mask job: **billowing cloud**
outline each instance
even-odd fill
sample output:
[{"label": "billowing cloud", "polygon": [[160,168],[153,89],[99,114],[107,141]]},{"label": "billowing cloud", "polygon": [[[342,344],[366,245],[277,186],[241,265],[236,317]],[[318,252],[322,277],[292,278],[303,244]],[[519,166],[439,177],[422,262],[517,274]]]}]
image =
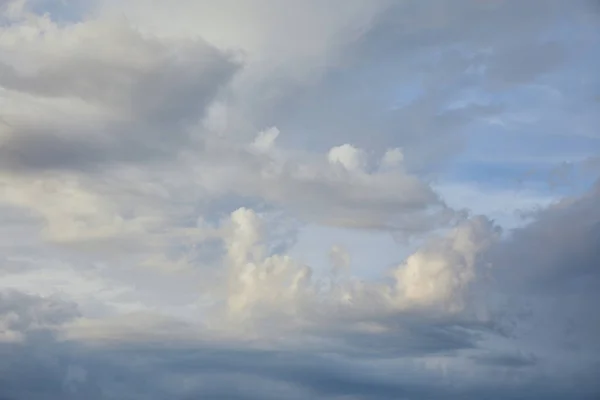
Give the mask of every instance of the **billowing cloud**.
[{"label": "billowing cloud", "polygon": [[[599,299],[600,198],[596,164],[599,148],[593,87],[598,87],[598,13],[591,1],[532,0],[527,2],[458,0],[406,1],[315,0],[282,2],[273,0],[221,1],[8,0],[0,4],[0,400],[125,399],[478,399],[597,398],[600,392],[600,320],[595,307]],[[568,185],[556,186],[554,176],[568,166]]]}]

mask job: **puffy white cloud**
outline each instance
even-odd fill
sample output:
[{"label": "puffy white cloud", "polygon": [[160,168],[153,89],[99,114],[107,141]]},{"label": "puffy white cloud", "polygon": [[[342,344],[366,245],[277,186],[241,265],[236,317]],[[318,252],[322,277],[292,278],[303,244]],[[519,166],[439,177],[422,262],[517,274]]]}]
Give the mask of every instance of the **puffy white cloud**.
[{"label": "puffy white cloud", "polygon": [[396,288],[402,301],[426,307],[431,306],[441,307],[450,311],[459,311],[463,309],[465,298],[469,287],[477,278],[478,256],[486,250],[497,238],[498,234],[491,222],[483,217],[478,217],[457,228],[446,238],[409,256],[405,262],[395,270],[393,274],[396,280]]},{"label": "puffy white cloud", "polygon": [[366,166],[366,154],[361,150],[349,144],[343,144],[345,145],[338,146],[331,149],[328,154],[328,161],[333,165],[340,165],[349,171],[355,172],[356,171],[363,171]]},{"label": "puffy white cloud", "polygon": [[[214,325],[238,329],[240,324],[248,329],[262,330],[261,321],[275,317],[268,325],[271,334],[301,327],[320,331],[320,325],[328,326],[339,318],[353,321],[350,329],[396,329],[375,321],[389,313],[410,313],[417,309],[432,318],[459,314],[465,310],[465,301],[469,298],[471,285],[486,278],[486,269],[478,259],[498,238],[498,228],[483,217],[474,218],[439,238],[433,239],[425,246],[408,257],[404,263],[388,271],[393,279],[391,284],[358,281],[348,276],[328,284],[327,279],[315,277],[312,268],[301,264],[286,254],[269,254],[263,222],[254,211],[243,208],[234,211],[222,227],[224,245],[227,250],[226,261],[228,268],[220,294],[226,301],[216,303]],[[347,252],[336,245],[330,252],[335,275],[347,268],[350,260]],[[221,319],[220,304],[226,304],[225,319]],[[329,315],[335,310],[342,313],[337,316]]]},{"label": "puffy white cloud", "polygon": [[268,255],[265,248],[263,228],[260,220],[254,211],[246,209],[238,209],[231,214],[231,233],[225,237],[229,267],[227,282],[227,300],[228,310],[235,319],[252,317],[253,308],[257,311],[280,312],[286,310],[288,306],[295,307],[294,303],[298,300],[299,292],[305,289],[305,284],[310,278],[311,272],[309,268],[297,265],[288,255]]},{"label": "puffy white cloud", "polygon": [[395,149],[390,149],[386,151],[383,157],[382,156],[380,167],[383,168],[392,168],[397,167],[401,165],[404,159],[404,155],[402,149],[398,148],[393,148]]},{"label": "puffy white cloud", "polygon": [[260,132],[253,142],[253,146],[258,150],[264,152],[270,150],[273,146],[275,141],[280,133],[276,127],[272,127],[264,131]]}]

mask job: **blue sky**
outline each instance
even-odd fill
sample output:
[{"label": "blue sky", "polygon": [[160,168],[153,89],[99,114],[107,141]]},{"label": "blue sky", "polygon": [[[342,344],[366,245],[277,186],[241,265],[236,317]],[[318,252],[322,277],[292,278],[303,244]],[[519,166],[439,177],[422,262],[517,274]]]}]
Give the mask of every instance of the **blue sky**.
[{"label": "blue sky", "polygon": [[593,0],[406,0],[169,0],[0,0],[0,400],[92,399],[316,399],[321,400],[598,398],[600,354],[598,301],[600,222],[598,177],[600,162],[600,7]]}]

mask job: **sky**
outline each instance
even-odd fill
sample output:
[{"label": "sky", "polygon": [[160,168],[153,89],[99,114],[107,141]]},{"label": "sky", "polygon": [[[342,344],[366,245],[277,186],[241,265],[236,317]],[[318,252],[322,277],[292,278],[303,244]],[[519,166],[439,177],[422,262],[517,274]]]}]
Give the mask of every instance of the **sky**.
[{"label": "sky", "polygon": [[585,0],[0,0],[0,400],[183,400],[202,399],[259,400],[598,399],[600,391],[600,139],[600,2]]}]

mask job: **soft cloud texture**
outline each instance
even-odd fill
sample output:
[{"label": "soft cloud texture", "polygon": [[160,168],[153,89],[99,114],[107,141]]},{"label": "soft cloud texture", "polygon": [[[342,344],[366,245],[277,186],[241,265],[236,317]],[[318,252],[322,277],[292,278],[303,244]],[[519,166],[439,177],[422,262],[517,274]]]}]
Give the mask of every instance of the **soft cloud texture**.
[{"label": "soft cloud texture", "polygon": [[[116,399],[539,399],[596,399],[600,394],[600,318],[595,306],[599,302],[600,194],[594,160],[598,159],[598,103],[591,87],[598,87],[598,9],[594,1],[358,1],[216,1],[11,0],[0,4],[0,400]],[[567,173],[568,185],[555,185]]]}]

